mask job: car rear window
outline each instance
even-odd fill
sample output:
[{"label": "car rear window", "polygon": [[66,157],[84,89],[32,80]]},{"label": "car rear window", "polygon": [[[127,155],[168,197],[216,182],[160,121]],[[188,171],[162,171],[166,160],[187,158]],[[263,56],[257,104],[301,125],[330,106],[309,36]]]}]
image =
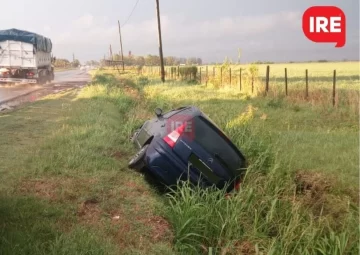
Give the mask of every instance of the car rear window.
[{"label": "car rear window", "polygon": [[232,147],[227,139],[222,136],[220,131],[215,127],[207,120],[200,116],[193,118],[194,134],[194,140],[199,144],[210,154],[214,157],[214,160],[216,160],[225,167],[235,171],[243,167],[244,161],[237,151]]}]

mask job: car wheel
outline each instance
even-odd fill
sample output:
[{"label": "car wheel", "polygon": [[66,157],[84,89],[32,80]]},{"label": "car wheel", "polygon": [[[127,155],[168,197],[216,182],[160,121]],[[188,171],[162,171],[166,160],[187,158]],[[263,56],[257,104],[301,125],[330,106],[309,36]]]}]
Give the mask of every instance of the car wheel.
[{"label": "car wheel", "polygon": [[134,169],[138,171],[142,171],[141,170],[145,165],[144,159],[146,154],[146,151],[149,145],[148,144],[144,146],[129,160],[128,166],[130,169]]},{"label": "car wheel", "polygon": [[133,144],[135,141],[135,139],[138,134],[140,131],[140,129],[137,129],[130,138],[130,140]]}]

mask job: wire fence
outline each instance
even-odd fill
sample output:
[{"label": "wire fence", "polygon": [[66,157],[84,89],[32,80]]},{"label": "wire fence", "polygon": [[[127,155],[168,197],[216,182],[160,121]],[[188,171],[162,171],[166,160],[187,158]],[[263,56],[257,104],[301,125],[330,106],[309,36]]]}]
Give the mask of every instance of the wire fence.
[{"label": "wire fence", "polygon": [[[359,76],[346,73],[340,73],[336,70],[312,70],[308,69],[302,70],[285,67],[281,70],[275,67],[273,73],[269,64],[264,69],[251,71],[249,68],[229,66],[225,67],[213,66],[197,66],[189,67],[187,66],[165,67],[165,76],[167,80],[179,80],[221,88],[228,87],[246,93],[266,96],[285,97],[300,100],[329,103],[334,107],[338,105],[341,99],[343,104],[355,106],[359,103],[359,92],[354,85],[358,83]],[[149,67],[147,66],[138,71],[143,74],[152,75],[160,75],[161,71],[160,67],[153,66]],[[181,71],[186,68],[192,68],[192,71],[186,72]]]}]

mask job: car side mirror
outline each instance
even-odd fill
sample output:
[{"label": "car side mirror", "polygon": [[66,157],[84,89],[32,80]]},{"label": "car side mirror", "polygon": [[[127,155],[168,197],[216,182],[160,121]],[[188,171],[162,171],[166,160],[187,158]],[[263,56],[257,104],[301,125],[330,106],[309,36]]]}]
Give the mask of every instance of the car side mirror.
[{"label": "car side mirror", "polygon": [[162,109],[158,108],[156,108],[155,111],[156,116],[159,117],[162,115]]}]

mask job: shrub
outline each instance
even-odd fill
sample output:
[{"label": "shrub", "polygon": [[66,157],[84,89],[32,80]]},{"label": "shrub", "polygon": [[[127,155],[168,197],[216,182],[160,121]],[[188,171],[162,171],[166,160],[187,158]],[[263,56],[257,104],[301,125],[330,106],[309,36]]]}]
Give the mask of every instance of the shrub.
[{"label": "shrub", "polygon": [[195,79],[197,74],[198,70],[196,66],[188,66],[186,67],[180,67],[179,71],[181,79],[191,78]]}]

